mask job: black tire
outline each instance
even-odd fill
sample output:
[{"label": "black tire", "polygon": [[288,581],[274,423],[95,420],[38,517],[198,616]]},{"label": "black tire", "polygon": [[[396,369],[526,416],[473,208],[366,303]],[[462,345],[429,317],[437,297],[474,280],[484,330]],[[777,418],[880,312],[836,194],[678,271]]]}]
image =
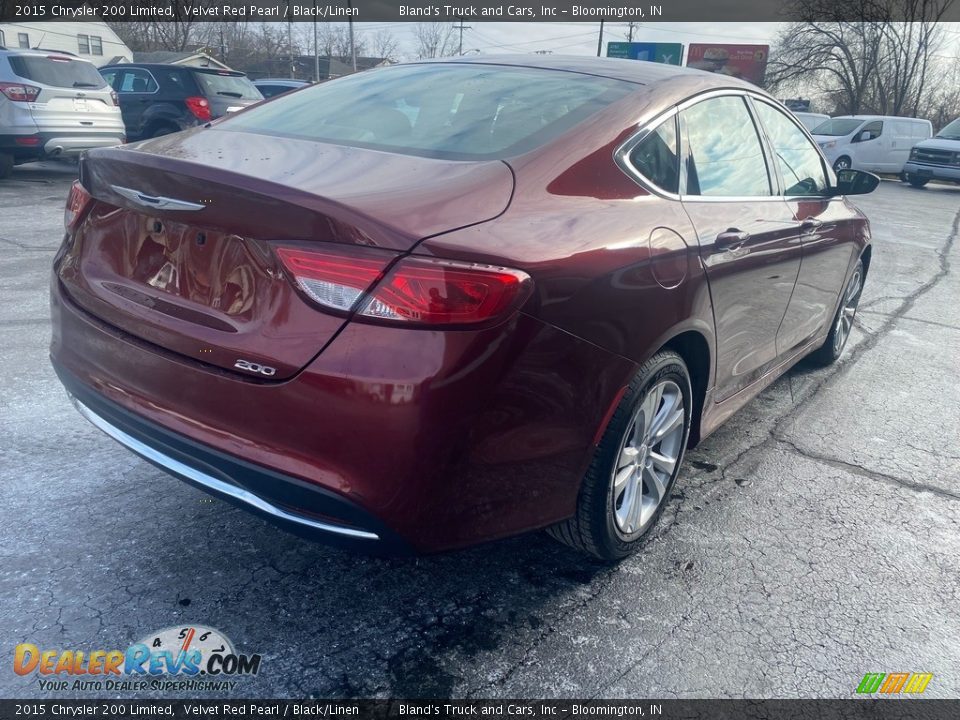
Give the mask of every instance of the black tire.
[{"label": "black tire", "polygon": [[907,180],[910,185],[915,188],[921,188],[925,186],[929,181],[929,179],[920,178],[907,174]]},{"label": "black tire", "polygon": [[6,154],[0,154],[0,179],[5,179],[11,176],[14,165],[14,160],[13,156]]},{"label": "black tire", "polygon": [[[840,357],[847,342],[862,292],[865,277],[863,261],[859,260],[843,291],[838,309],[831,322],[831,330],[822,346],[809,355],[809,360],[812,364],[823,367],[833,364]],[[848,311],[849,323],[846,327],[841,322],[841,315]],[[852,302],[852,313],[849,312]],[[856,284],[856,288],[851,287]]]},{"label": "black tire", "polygon": [[179,132],[178,128],[170,124],[162,124],[151,129],[151,131],[147,137],[154,138],[174,133]]},{"label": "black tire", "polygon": [[[570,518],[548,529],[549,535],[571,547],[609,562],[620,560],[638,550],[668,504],[671,490],[681,467],[691,425],[692,393],[688,369],[680,355],[670,351],[661,351],[642,365],[622,398],[599,444],[581,485],[575,514]],[[682,397],[683,423],[676,462],[661,494],[661,500],[649,520],[634,533],[624,533],[618,525],[614,481],[615,464],[621,457],[627,437],[650,390],[664,385],[678,388]],[[655,447],[663,448],[658,442],[649,445],[651,456]],[[655,410],[662,408],[667,412],[665,399]],[[673,418],[677,417],[678,405],[674,405]],[[644,489],[642,497],[649,497]]]},{"label": "black tire", "polygon": [[847,156],[840,156],[834,163],[832,168],[836,171],[841,171],[839,170],[849,169],[852,167],[852,163],[851,159]]}]

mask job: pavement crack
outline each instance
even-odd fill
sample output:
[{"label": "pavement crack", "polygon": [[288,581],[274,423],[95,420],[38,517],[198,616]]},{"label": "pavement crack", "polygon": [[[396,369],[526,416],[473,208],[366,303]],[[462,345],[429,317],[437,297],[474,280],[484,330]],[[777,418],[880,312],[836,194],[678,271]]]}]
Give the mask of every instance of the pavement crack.
[{"label": "pavement crack", "polygon": [[872,480],[881,482],[920,492],[928,492],[946,498],[954,500],[960,500],[960,493],[955,493],[945,489],[925,483],[909,481],[869,469],[859,465],[834,458],[802,448],[793,442],[783,437],[774,436],[773,440],[778,444],[785,446],[791,451],[805,458],[825,464],[848,473]]},{"label": "pavement crack", "polygon": [[35,245],[31,245],[7,238],[0,237],[0,243],[6,244],[22,250],[31,251],[54,252],[58,249],[54,247]]}]

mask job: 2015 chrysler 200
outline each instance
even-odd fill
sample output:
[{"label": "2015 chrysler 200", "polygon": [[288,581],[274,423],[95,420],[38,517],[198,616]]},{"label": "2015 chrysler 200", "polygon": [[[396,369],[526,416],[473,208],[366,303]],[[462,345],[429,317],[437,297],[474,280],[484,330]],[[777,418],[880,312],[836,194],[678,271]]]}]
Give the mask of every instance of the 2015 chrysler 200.
[{"label": "2015 chrysler 200", "polygon": [[728,77],[639,61],[521,57],[416,63],[358,74],[261,104],[208,127],[88,154],[65,210],[67,233],[54,265],[52,360],[79,411],[96,425],[154,465],[295,530],[373,550],[440,551],[546,526],[557,538],[605,559],[631,552],[658,519],[686,451],[803,356],[832,363],[844,348],[871,258],[868,221],[843,195],[875,188],[875,176],[846,170],[838,180],[801,124],[759,89]]}]

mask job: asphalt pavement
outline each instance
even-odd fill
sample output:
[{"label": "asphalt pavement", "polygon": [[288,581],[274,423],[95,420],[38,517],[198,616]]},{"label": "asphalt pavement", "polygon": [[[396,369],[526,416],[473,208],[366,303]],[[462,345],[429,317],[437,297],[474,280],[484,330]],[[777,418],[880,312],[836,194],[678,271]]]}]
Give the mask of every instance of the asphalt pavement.
[{"label": "asphalt pavement", "polygon": [[298,539],[156,470],[83,421],[68,402],[47,360],[49,267],[62,235],[63,204],[73,169],[53,165],[18,168],[0,187],[0,353],[5,374],[0,411],[0,697],[130,697],[129,693],[50,692],[11,671],[14,646],[25,641],[50,649],[122,649],[154,630],[192,623],[218,628],[243,652],[262,654],[260,673],[217,695],[253,697],[850,697],[865,672],[933,672],[926,697],[960,697],[960,298],[960,188],[932,185],[919,190],[890,180],[858,202],[872,220],[875,249],[854,334],[839,365],[820,371],[801,365],[773,385],[691,454],[659,527],[641,553],[612,568],[594,563],[537,533],[448,555],[390,561],[345,553]]}]

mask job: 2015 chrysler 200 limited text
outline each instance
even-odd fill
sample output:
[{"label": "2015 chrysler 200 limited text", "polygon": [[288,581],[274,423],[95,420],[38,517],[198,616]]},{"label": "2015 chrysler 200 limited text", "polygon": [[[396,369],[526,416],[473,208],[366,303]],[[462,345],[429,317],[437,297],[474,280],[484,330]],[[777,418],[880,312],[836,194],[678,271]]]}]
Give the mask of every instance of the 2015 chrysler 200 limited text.
[{"label": "2015 chrysler 200 limited text", "polygon": [[728,77],[637,61],[523,57],[418,63],[362,73],[260,104],[210,126],[86,155],[68,201],[65,240],[55,262],[52,289],[54,366],[81,413],[107,433],[160,468],[292,529],[370,550],[427,552],[451,549],[536,528],[603,558],[614,559],[633,551],[658,518],[689,448],[803,356],[834,362],[847,339],[871,257],[868,222],[844,195],[873,190],[878,178],[852,170],[835,175],[801,124],[759,89]]}]

